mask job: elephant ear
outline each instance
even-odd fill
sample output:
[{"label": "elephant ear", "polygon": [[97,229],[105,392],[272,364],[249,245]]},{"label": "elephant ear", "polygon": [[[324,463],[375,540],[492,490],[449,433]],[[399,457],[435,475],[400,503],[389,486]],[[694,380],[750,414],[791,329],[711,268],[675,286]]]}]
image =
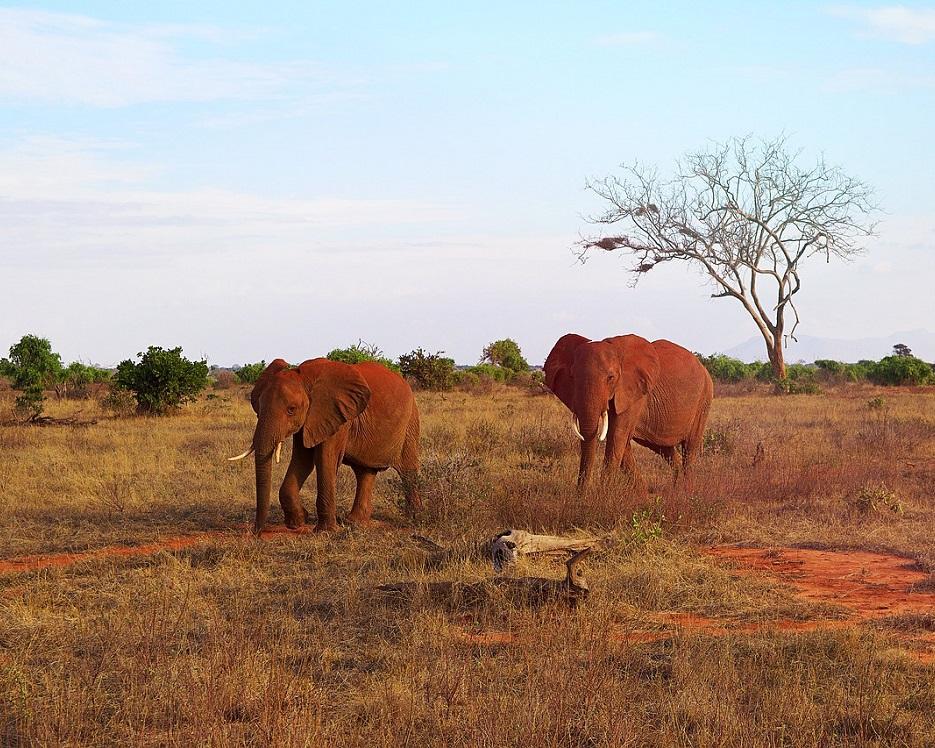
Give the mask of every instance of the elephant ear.
[{"label": "elephant ear", "polygon": [[569,409],[573,411],[574,399],[574,388],[572,376],[572,367],[575,353],[582,344],[590,342],[589,339],[577,334],[566,334],[558,340],[549,354],[544,364],[545,384]]},{"label": "elephant ear", "polygon": [[635,335],[625,335],[607,339],[617,352],[621,362],[621,373],[613,395],[615,413],[620,414],[626,410],[635,402],[641,399],[653,389],[660,373],[660,365],[658,357],[651,343],[642,337]]},{"label": "elephant ear", "polygon": [[255,383],[250,396],[252,406],[256,414],[259,415],[259,403],[263,392],[272,382],[277,374],[283,370],[289,368],[289,364],[281,358],[277,358],[268,365],[260,375]]},{"label": "elephant ear", "polygon": [[316,446],[335,433],[345,423],[355,418],[365,410],[371,397],[371,390],[357,368],[351,365],[320,358],[301,363],[299,370],[309,396],[309,406],[303,430],[303,445],[308,448]]}]

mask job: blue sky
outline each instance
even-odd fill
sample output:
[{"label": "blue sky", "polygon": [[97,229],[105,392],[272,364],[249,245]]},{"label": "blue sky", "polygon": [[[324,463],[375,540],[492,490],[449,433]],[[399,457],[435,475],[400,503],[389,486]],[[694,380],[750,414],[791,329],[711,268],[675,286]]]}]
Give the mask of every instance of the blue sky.
[{"label": "blue sky", "polygon": [[514,3],[106,2],[0,4],[0,352],[28,331],[48,336],[64,357],[111,364],[152,344],[175,345],[220,365],[279,356],[298,361],[364,338],[393,356],[420,346],[472,363],[489,340],[511,336],[539,363],[559,336],[572,330],[595,338],[627,332],[672,339],[700,352],[724,350],[755,334],[753,326],[730,300],[711,300],[699,275],[681,268],[661,268],[630,289],[623,259],[606,255],[577,266],[569,249],[600,206],[583,188],[585,180],[636,159],[668,168],[681,153],[733,135],[773,136],[782,132],[811,159],[821,154],[873,185],[886,215],[865,257],[847,265],[815,263],[803,272],[800,333],[853,339],[934,325],[935,163],[935,4],[518,2]]}]

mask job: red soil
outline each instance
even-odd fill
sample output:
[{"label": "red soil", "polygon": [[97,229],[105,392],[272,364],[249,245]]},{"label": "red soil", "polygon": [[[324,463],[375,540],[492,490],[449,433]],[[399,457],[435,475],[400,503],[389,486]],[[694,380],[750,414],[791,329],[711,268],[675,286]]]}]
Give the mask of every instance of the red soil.
[{"label": "red soil", "polygon": [[746,548],[723,546],[706,549],[706,553],[720,559],[728,560],[745,572],[766,572],[779,577],[796,588],[800,597],[813,601],[831,603],[845,608],[858,618],[870,619],[907,613],[935,613],[935,593],[920,588],[929,581],[929,575],[920,569],[915,562],[897,556],[857,551],[840,552],[790,548]]},{"label": "red soil", "polygon": [[[106,558],[150,555],[163,551],[178,551],[200,543],[223,538],[251,537],[248,525],[237,529],[205,532],[164,538],[157,542],[135,546],[108,546],[90,551],[70,553],[43,554],[0,560],[0,575],[34,571],[52,567],[64,567],[85,561]],[[264,539],[283,534],[289,535],[310,532],[311,528],[304,527],[298,530],[291,530],[283,526],[275,526],[267,529],[261,535]]]}]

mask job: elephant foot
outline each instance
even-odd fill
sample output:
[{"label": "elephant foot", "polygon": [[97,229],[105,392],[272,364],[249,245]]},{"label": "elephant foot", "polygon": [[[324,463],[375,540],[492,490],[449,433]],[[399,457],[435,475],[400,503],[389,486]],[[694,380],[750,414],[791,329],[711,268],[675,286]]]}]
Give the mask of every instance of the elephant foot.
[{"label": "elephant foot", "polygon": [[353,510],[346,516],[345,521],[352,524],[360,526],[367,526],[370,522],[370,514]]},{"label": "elephant foot", "polygon": [[316,533],[331,532],[337,532],[340,528],[334,520],[326,522],[319,521],[315,526],[313,531]]}]

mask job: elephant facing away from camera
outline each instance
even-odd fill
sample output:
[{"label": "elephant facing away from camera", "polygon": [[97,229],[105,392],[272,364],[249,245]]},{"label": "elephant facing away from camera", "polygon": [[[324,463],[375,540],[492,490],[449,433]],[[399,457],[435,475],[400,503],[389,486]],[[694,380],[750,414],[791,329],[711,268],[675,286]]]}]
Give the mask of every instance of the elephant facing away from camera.
[{"label": "elephant facing away from camera", "polygon": [[669,462],[677,479],[681,467],[688,468],[701,449],[706,421],[713,396],[713,383],[708,373],[696,356],[686,349],[666,340],[649,341],[637,335],[625,335],[594,341],[577,334],[566,334],[557,341],[544,364],[546,386],[573,412],[573,429],[581,442],[578,484],[582,488],[590,478],[599,442],[606,440],[604,469],[621,468],[630,473],[641,486],[645,486],[633,458],[631,440],[658,453]]},{"label": "elephant facing away from camera", "polygon": [[399,473],[408,505],[414,511],[421,508],[418,486],[420,424],[417,406],[411,388],[401,376],[378,363],[366,362],[352,365],[319,358],[292,367],[280,358],[272,362],[262,373],[251,392],[251,402],[258,420],[250,448],[232,461],[255,454],[256,496],[255,533],[260,533],[266,525],[270,504],[272,462],[278,462],[284,439],[293,436],[292,457],[278,495],[288,528],[299,529],[311,518],[300,500],[299,491],[314,469],[317,478],[316,531],[337,530],[335,498],[336,476],[340,464],[350,465],[356,475],[356,495],[347,520],[358,525],[370,522],[372,494],[376,473],[392,467]]}]

